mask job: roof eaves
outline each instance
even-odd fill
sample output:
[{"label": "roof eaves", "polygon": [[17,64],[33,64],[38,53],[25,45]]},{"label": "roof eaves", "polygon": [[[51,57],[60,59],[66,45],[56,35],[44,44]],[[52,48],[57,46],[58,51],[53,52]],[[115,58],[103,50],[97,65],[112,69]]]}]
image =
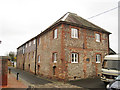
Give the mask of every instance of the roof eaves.
[{"label": "roof eaves", "polygon": [[23,44],[18,47],[17,49],[18,49],[23,46],[30,41],[31,41],[40,36],[44,34],[50,30],[51,29],[57,26],[58,25],[63,23],[65,21],[60,21],[56,23],[55,23],[50,26],[45,30],[31,39],[27,41]]},{"label": "roof eaves", "polygon": [[[65,21],[63,22],[69,25],[72,25],[83,28],[91,30],[102,32],[110,34],[113,34],[103,29],[98,29],[90,27],[83,25],[82,25],[75,23],[67,22]],[[101,31],[101,30],[102,30],[103,31]]]}]

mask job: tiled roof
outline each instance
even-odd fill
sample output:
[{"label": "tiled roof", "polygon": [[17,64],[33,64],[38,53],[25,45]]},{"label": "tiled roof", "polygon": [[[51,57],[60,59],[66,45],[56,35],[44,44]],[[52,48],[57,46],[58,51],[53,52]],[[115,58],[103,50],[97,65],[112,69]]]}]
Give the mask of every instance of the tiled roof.
[{"label": "tiled roof", "polygon": [[20,46],[18,48],[27,43],[31,40],[41,35],[50,30],[52,29],[49,29],[61,23],[65,23],[78,26],[81,27],[88,28],[90,30],[94,30],[107,33],[110,34],[111,34],[111,33],[94,24],[86,20],[74,13],[68,12],[64,15],[54,23],[45,30],[36,36],[26,42]]},{"label": "tiled roof", "polygon": [[74,13],[71,13],[69,12],[67,13],[53,24],[60,22],[61,21],[62,21],[75,24],[81,26],[81,27],[85,27],[90,29],[102,32],[105,32],[111,34],[111,33],[94,24],[86,20]]}]

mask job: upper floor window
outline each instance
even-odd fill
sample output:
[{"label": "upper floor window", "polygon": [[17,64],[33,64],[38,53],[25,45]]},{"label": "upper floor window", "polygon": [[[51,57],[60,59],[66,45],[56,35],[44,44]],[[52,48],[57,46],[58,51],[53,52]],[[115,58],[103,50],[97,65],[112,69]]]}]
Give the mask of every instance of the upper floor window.
[{"label": "upper floor window", "polygon": [[100,42],[100,34],[96,33],[95,36],[96,42]]},{"label": "upper floor window", "polygon": [[40,54],[38,57],[38,63],[40,63]]},{"label": "upper floor window", "polygon": [[100,63],[101,61],[101,56],[102,55],[98,54],[96,56],[96,63]]},{"label": "upper floor window", "polygon": [[29,43],[29,46],[31,46],[31,40]]},{"label": "upper floor window", "polygon": [[78,63],[78,53],[72,53],[71,56],[71,63]]},{"label": "upper floor window", "polygon": [[27,47],[27,42],[26,44],[26,49]]},{"label": "upper floor window", "polygon": [[25,52],[25,50],[23,46],[23,55]]},{"label": "upper floor window", "polygon": [[34,38],[33,43],[34,45],[36,41],[36,40]]},{"label": "upper floor window", "polygon": [[57,37],[57,29],[55,29],[54,32],[53,38],[56,39]]},{"label": "upper floor window", "polygon": [[71,28],[71,37],[74,38],[78,38],[78,29],[74,28]]},{"label": "upper floor window", "polygon": [[53,62],[56,63],[57,61],[57,53],[53,53]]}]

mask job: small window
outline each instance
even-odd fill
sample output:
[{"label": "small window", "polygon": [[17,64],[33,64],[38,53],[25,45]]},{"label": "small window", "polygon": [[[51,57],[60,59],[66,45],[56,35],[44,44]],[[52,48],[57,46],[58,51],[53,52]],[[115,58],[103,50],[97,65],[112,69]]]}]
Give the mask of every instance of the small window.
[{"label": "small window", "polygon": [[86,61],[89,62],[91,60],[88,58],[86,58]]},{"label": "small window", "polygon": [[33,43],[34,45],[36,41],[36,40],[34,38]]},{"label": "small window", "polygon": [[41,40],[41,38],[40,37],[38,43],[40,46]]},{"label": "small window", "polygon": [[78,53],[72,53],[71,56],[71,63],[78,63]]},{"label": "small window", "polygon": [[25,49],[23,47],[23,55],[25,53]]},{"label": "small window", "polygon": [[31,42],[29,42],[29,46],[31,46]]},{"label": "small window", "polygon": [[56,63],[57,61],[57,53],[53,53],[53,62]]},{"label": "small window", "polygon": [[26,47],[27,49],[27,45],[26,43]]},{"label": "small window", "polygon": [[38,57],[38,63],[40,63],[40,54]]},{"label": "small window", "polygon": [[100,34],[97,33],[95,34],[96,42],[100,42]]},{"label": "small window", "polygon": [[102,55],[98,54],[96,56],[96,63],[100,63],[101,61],[101,56]]},{"label": "small window", "polygon": [[78,38],[78,29],[72,28],[71,29],[71,37],[74,38]]},{"label": "small window", "polygon": [[57,37],[57,29],[55,29],[54,32],[54,36],[53,36],[55,40]]}]

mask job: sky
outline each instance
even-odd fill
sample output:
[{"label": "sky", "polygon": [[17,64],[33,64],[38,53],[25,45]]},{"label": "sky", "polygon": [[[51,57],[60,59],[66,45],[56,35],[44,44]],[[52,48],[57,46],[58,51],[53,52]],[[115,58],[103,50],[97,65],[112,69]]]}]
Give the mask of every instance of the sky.
[{"label": "sky", "polygon": [[120,0],[0,0],[0,39],[2,42],[0,45],[0,56],[2,56],[6,55],[11,51],[17,52],[16,48],[18,47],[28,40],[37,35],[42,31],[43,31],[66,13],[69,12],[75,13],[80,16],[108,31],[112,33],[110,36],[110,46],[114,51],[118,52],[118,9],[115,9],[111,11],[95,17],[90,19],[87,19],[98,14],[106,11],[116,7],[118,6],[118,1]]}]

